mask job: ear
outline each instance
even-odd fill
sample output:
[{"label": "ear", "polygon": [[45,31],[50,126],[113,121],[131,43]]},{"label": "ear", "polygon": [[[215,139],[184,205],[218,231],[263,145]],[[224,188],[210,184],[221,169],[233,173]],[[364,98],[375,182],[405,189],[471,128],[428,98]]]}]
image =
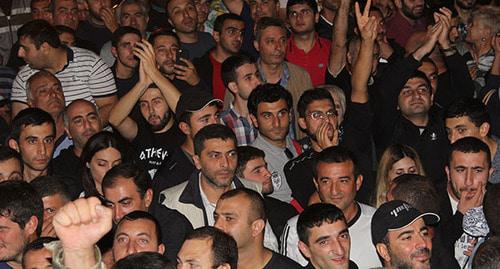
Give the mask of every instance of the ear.
[{"label": "ear", "polygon": [[253,43],[254,46],[257,51],[260,52],[260,49],[259,44],[257,40],[254,40]]},{"label": "ear", "polygon": [[306,258],[310,258],[311,257],[311,253],[308,246],[303,242],[301,241],[299,241],[298,247],[300,251]]},{"label": "ear", "polygon": [[352,56],[351,52],[348,51],[346,55],[346,61],[350,64],[352,65]]},{"label": "ear", "polygon": [[266,225],[266,222],[262,219],[258,219],[254,221],[253,221],[251,225],[252,231],[252,236],[255,237],[262,233],[263,232]]},{"label": "ear", "polygon": [[43,53],[48,53],[48,51],[51,46],[46,42],[45,42],[41,44],[40,49]]},{"label": "ear", "polygon": [[447,177],[448,181],[452,180],[451,179],[450,174],[450,170],[448,165],[445,166],[445,170]]},{"label": "ear", "polygon": [[149,208],[152,202],[153,195],[153,191],[150,187],[149,189],[147,189],[145,194],[144,197],[144,203],[147,209],[148,208]]},{"label": "ear", "polygon": [[258,124],[257,119],[253,114],[250,114],[250,118],[255,128],[258,128]]},{"label": "ear", "polygon": [[229,82],[228,85],[228,87],[227,87],[230,91],[232,93],[236,96],[238,91],[238,88],[236,82]]},{"label": "ear", "polygon": [[116,47],[111,46],[113,47],[111,47],[111,52],[113,56],[113,57],[117,58],[118,56],[117,55],[117,51]]},{"label": "ear", "polygon": [[68,138],[72,140],[73,139],[70,133],[68,128],[65,126],[64,129],[68,137]]},{"label": "ear", "polygon": [[220,42],[220,33],[216,31],[212,31],[214,32],[212,34],[215,42],[218,43]]},{"label": "ear", "polygon": [[[172,26],[173,29],[173,24],[171,19],[169,18],[167,19],[168,23]],[[166,11],[167,17],[169,17],[171,16],[168,16],[168,10],[166,10],[167,12]]]},{"label": "ear", "polygon": [[9,147],[15,150],[19,153],[20,153],[19,145],[18,144],[16,140],[11,138],[11,139],[8,140],[8,143]]},{"label": "ear", "polygon": [[201,169],[201,165],[200,160],[198,155],[193,155],[193,160],[196,168],[199,170]]},{"label": "ear", "polygon": [[[165,247],[163,243],[161,243],[158,247],[158,253],[163,254],[164,254],[165,250]],[[157,239],[160,240],[162,239]]]},{"label": "ear", "polygon": [[488,135],[490,128],[490,124],[486,122],[485,122],[481,124],[479,128],[479,133],[481,137],[486,137]]},{"label": "ear", "polygon": [[391,259],[389,255],[389,251],[386,245],[382,243],[378,243],[376,246],[377,253],[385,260],[383,261],[390,262],[391,260]]},{"label": "ear", "polygon": [[180,130],[187,136],[189,136],[191,132],[190,127],[187,123],[183,122],[180,122],[179,125],[178,124]]},{"label": "ear", "polygon": [[26,237],[26,238],[34,234],[36,234],[37,227],[39,222],[38,218],[35,216],[31,216],[27,223],[26,224],[24,229],[24,233]]},{"label": "ear", "polygon": [[319,192],[319,186],[316,178],[313,177],[313,182],[315,186],[317,192]]},{"label": "ear", "polygon": [[359,191],[360,187],[361,188],[363,180],[363,176],[362,175],[358,175],[358,177],[356,179],[356,191]]},{"label": "ear", "polygon": [[307,128],[305,118],[299,117],[297,121],[300,128],[306,130]]}]

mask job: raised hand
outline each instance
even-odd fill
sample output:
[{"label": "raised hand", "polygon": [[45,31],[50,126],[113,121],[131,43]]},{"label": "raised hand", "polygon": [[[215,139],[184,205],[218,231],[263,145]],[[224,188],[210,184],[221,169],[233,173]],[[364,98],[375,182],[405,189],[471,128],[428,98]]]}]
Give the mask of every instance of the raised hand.
[{"label": "raised hand", "polygon": [[440,20],[437,23],[432,26],[428,27],[425,39],[426,41],[413,53],[413,57],[417,60],[420,61],[423,57],[431,52],[432,52],[443,29],[443,24]]},{"label": "raised hand", "polygon": [[483,202],[484,197],[486,190],[485,184],[481,183],[480,183],[477,189],[472,197],[468,194],[472,191],[468,190],[462,192],[461,195],[460,199],[458,203],[457,210],[463,214],[467,211],[472,208],[481,206]]},{"label": "raised hand", "polygon": [[[338,129],[327,121],[323,121],[317,129],[315,134],[318,145],[321,149],[324,149],[332,146],[336,146],[339,144],[339,140]],[[333,132],[333,135],[330,133]]]},{"label": "raised hand", "polygon": [[182,80],[186,81],[189,85],[193,86],[198,84],[200,81],[200,79],[197,73],[197,71],[192,62],[187,59],[183,58],[181,58],[178,60],[185,63],[185,65],[180,65],[176,64],[174,65],[175,69],[174,71],[176,75],[176,78]]},{"label": "raised hand", "polygon": [[442,25],[442,30],[438,37],[438,42],[441,47],[441,48],[446,49],[450,48],[451,43],[449,39],[449,35],[451,28],[451,20],[452,12],[447,8],[443,7],[439,9],[439,12],[434,12],[434,18],[437,24],[439,21]]},{"label": "raised hand", "polygon": [[142,41],[138,42],[135,43],[135,46],[133,50],[134,55],[139,58],[144,70],[148,76],[149,76],[155,72],[158,72],[157,64],[156,62],[155,53],[153,47],[147,40],[143,39]]},{"label": "raised hand", "polygon": [[104,23],[106,28],[108,28],[109,31],[113,33],[119,27],[113,11],[112,8],[106,7],[102,7],[100,10],[100,16]]},{"label": "raised hand", "polygon": [[371,4],[371,0],[368,0],[364,8],[363,13],[361,13],[359,4],[357,1],[355,4],[355,11],[356,19],[359,31],[362,39],[364,40],[375,41],[378,32],[377,29],[378,25],[377,25],[375,16],[370,17],[369,14]]}]

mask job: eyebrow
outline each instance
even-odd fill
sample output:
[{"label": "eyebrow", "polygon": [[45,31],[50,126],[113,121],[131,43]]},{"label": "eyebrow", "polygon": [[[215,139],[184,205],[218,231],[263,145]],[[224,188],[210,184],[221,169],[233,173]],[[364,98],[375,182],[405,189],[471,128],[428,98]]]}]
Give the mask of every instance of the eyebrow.
[{"label": "eyebrow", "polygon": [[413,230],[407,230],[409,231],[405,231],[399,234],[397,238],[399,239],[400,238],[406,235],[414,234],[416,232]]},{"label": "eyebrow", "polygon": [[127,200],[132,200],[132,198],[130,197],[126,197],[121,199],[117,202],[119,203],[123,202]]}]

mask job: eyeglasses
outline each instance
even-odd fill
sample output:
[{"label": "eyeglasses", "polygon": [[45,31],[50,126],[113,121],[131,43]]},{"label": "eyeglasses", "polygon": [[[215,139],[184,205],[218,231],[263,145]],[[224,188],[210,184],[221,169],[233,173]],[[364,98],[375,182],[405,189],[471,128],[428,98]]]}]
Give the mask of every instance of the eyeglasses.
[{"label": "eyeglasses", "polygon": [[329,111],[325,112],[327,113],[320,111],[315,111],[307,114],[307,116],[308,116],[315,120],[323,120],[329,118],[336,118],[338,115],[336,111],[335,110],[331,110]]},{"label": "eyeglasses", "polygon": [[242,36],[244,33],[244,29],[241,29],[233,27],[229,27],[225,29],[225,33],[230,36],[232,37],[237,36]]},{"label": "eyeglasses", "polygon": [[296,18],[300,16],[302,17],[307,16],[313,13],[312,9],[303,9],[299,11],[291,11],[288,16],[292,18]]}]

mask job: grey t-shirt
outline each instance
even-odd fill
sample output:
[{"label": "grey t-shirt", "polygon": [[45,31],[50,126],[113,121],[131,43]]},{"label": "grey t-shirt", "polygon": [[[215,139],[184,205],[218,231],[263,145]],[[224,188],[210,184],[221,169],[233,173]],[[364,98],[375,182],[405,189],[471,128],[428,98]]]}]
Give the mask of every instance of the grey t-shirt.
[{"label": "grey t-shirt", "polygon": [[192,59],[198,58],[202,56],[214,47],[215,47],[215,42],[212,36],[209,34],[205,32],[198,32],[198,41],[194,43],[182,43],[181,41],[181,47],[186,50],[188,51],[189,56],[189,60],[194,60]]}]

